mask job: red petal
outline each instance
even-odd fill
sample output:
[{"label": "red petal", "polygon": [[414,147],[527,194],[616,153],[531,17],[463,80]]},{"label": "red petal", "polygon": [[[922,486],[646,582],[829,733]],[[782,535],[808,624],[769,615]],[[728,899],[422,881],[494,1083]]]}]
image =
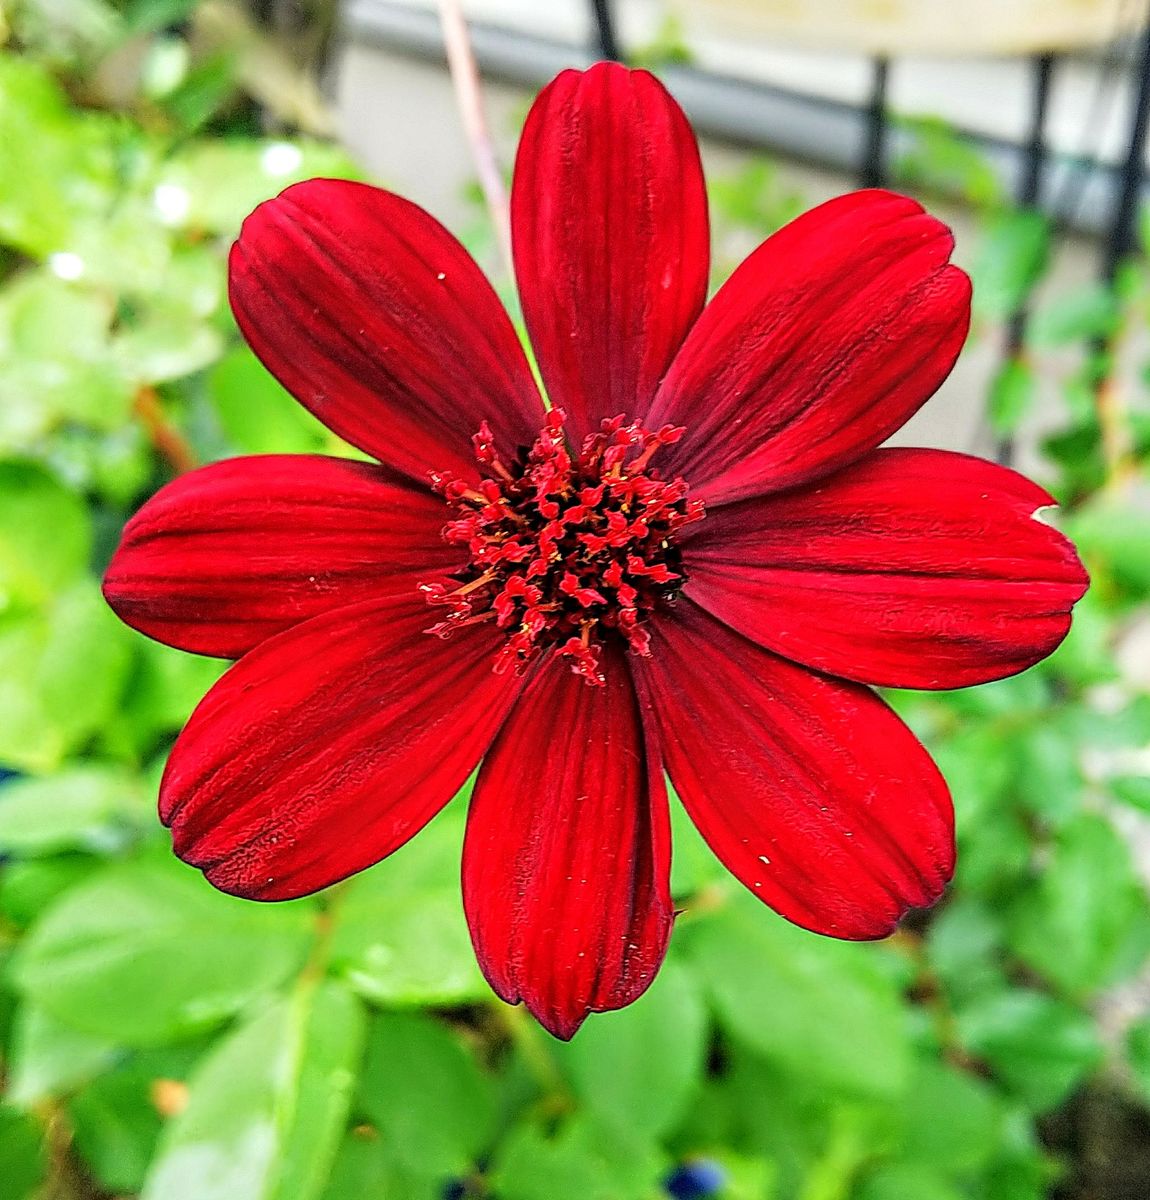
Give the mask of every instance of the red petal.
[{"label": "red petal", "polygon": [[444,544],[439,534],[449,514],[442,502],[429,493],[393,481],[376,465],[319,456],[281,455],[231,459],[185,474],[163,488],[131,519],[105,576],[104,591],[110,605],[125,622],[156,640],[196,653],[237,658],[270,636],[330,609],[389,595],[416,596],[418,583],[459,566],[459,553]]},{"label": "red petal", "polygon": [[862,456],[901,426],[933,393],[949,373],[966,337],[971,284],[963,271],[946,264],[954,242],[948,229],[911,199],[882,191],[863,191],[835,199],[808,212],[773,235],[737,269],[699,318],[660,388],[646,423],[686,425],[687,433],[662,461],[665,472],[685,475],[696,495],[713,502],[776,491],[820,477]]},{"label": "red petal", "polygon": [[512,215],[516,271],[525,318],[551,402],[568,412],[570,432],[578,439],[604,419],[622,413],[641,418],[647,410],[660,379],[705,301],[709,264],[709,238],[705,189],[695,138],[682,111],[660,83],[646,71],[630,71],[616,64],[602,63],[585,72],[564,71],[538,96],[524,127],[515,168]]},{"label": "red petal", "polygon": [[225,674],[196,709],[171,754],[161,787],[161,817],[172,829],[176,854],[201,870],[221,890],[257,900],[281,900],[308,894],[374,864],[408,840],[457,792],[490,743],[521,685],[512,674],[495,675],[491,663],[503,635],[475,626],[446,642],[421,632],[430,619],[425,606],[405,599],[366,603],[319,616],[260,645]]},{"label": "red petal", "polygon": [[815,675],[749,643],[684,599],[672,615],[653,622],[652,658],[637,660],[641,691],[655,709],[668,772],[691,818],[718,857],[753,893],[789,920],[816,932],[855,941],[888,935],[908,908],[934,904],[954,871],[953,813],[946,785],[928,755],[909,730],[875,694],[860,686]]},{"label": "red petal", "polygon": [[532,679],[481,768],[468,819],[463,872],[464,902],[479,963],[495,991],[510,1004],[521,1000],[555,1037],[570,1039],[589,1012],[619,1008],[633,1002],[651,982],[665,954],[673,916],[669,887],[670,841],[665,787],[657,757],[645,735],[632,681],[621,651],[604,653],[605,687],[592,686],[573,674],[568,663],[554,656]]},{"label": "red petal", "polygon": [[876,451],[858,464],[812,487],[713,509],[684,547],[688,594],[710,612],[766,648],[819,670],[877,685],[917,688],[958,688],[1017,673],[1049,654],[1068,633],[1071,607],[1084,593],[1088,580],[1071,543],[1033,514],[1054,501],[1041,489],[1013,471],[968,456],[941,451],[900,449]]},{"label": "red petal", "polygon": [[246,220],[230,259],[230,297],[237,321],[251,347],[283,385],[333,431],[371,455],[422,482],[430,471],[474,472],[470,439],[485,419],[490,423],[501,451],[508,454],[535,439],[544,413],[518,338],[496,294],[464,247],[422,209],[388,192],[359,183],[318,179],[295,185],[260,206]]}]

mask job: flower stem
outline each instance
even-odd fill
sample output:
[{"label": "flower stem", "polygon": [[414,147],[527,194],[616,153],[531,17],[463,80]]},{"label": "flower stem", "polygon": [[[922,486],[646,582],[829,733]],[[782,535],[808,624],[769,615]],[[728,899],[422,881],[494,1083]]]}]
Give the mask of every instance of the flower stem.
[{"label": "flower stem", "polygon": [[155,449],[179,475],[192,470],[198,465],[195,452],[179,430],[168,421],[162,409],[156,390],[150,386],[144,385],[138,388],[134,400],[134,411]]},{"label": "flower stem", "polygon": [[302,984],[316,983],[324,977],[329,965],[332,938],[334,931],[337,913],[346,891],[346,880],[329,887],[325,894],[315,918],[313,943],[308,957],[301,971],[299,979]]},{"label": "flower stem", "polygon": [[508,197],[485,117],[480,78],[466,22],[459,0],[439,0],[439,9],[449,70],[452,77],[463,125],[471,150],[478,177],[499,246],[510,276],[514,279]]},{"label": "flower stem", "polygon": [[495,1016],[521,1057],[527,1069],[541,1091],[543,1108],[552,1113],[560,1113],[572,1108],[573,1102],[565,1082],[553,1057],[548,1050],[544,1034],[521,1005],[510,1006],[500,1002],[492,1006]]}]

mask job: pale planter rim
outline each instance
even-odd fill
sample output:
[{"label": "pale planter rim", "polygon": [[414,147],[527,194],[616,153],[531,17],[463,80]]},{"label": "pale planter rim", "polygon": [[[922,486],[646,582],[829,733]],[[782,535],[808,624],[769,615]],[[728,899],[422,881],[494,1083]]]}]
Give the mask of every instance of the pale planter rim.
[{"label": "pale planter rim", "polygon": [[1146,22],[1146,5],[1136,0],[826,0],[689,0],[680,11],[697,30],[729,32],[814,48],[845,50],[885,55],[1014,55],[1080,49],[1104,44],[1139,30]]}]

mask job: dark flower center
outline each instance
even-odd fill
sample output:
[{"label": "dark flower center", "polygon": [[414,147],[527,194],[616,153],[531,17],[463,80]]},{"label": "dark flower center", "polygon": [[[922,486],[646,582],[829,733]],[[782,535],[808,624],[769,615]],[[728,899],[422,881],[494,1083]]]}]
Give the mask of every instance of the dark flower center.
[{"label": "dark flower center", "polygon": [[650,635],[644,624],[660,603],[675,599],[686,581],[674,537],[681,528],[704,517],[703,502],[687,499],[688,487],[681,478],[664,481],[650,464],[660,448],[680,440],[684,428],[666,425],[655,433],[621,416],[602,422],[600,431],[587,436],[576,455],[564,435],[564,413],[553,409],[535,443],[507,464],[498,457],[486,422],[473,439],[482,478],[476,488],[459,479],[434,475],[432,485],[454,512],[442,533],[447,542],[467,547],[471,562],[453,575],[455,586],[435,582],[420,585],[429,603],[445,608],[445,615],[427,631],[445,638],[460,627],[490,621],[507,634],[493,666],[497,672],[521,668],[545,648],[556,645],[577,674],[596,685],[604,682],[599,663],[603,641],[621,637],[637,654],[649,655]]}]

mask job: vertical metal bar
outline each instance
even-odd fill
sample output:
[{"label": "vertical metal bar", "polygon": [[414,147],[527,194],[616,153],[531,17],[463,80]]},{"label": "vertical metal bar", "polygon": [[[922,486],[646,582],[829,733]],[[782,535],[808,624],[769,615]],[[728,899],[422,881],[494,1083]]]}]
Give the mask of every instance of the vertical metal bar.
[{"label": "vertical metal bar", "polygon": [[889,58],[877,55],[872,61],[871,91],[866,113],[865,139],[859,178],[862,187],[881,187],[886,179],[887,87],[889,72]]},{"label": "vertical metal bar", "polygon": [[[1045,129],[1056,56],[1050,53],[1035,56],[1031,61],[1032,87],[1029,132],[1016,199],[1020,208],[1037,208],[1040,199],[1046,162],[1046,150]],[[1018,359],[1023,351],[1028,321],[1028,313],[1024,307],[1012,314],[1008,324],[1005,357],[1007,361]],[[996,460],[1004,465],[1010,465],[1014,457],[1014,441],[1008,437],[1000,440],[996,448]]]},{"label": "vertical metal bar", "polygon": [[603,60],[622,61],[619,44],[616,34],[615,25],[612,9],[612,0],[592,0],[592,8],[595,26],[597,51]]},{"label": "vertical metal bar", "polygon": [[1138,61],[1134,107],[1130,123],[1126,154],[1121,172],[1119,193],[1103,255],[1101,274],[1104,282],[1112,282],[1123,259],[1135,245],[1135,225],[1143,177],[1148,127],[1150,123],[1150,20],[1141,38]]},{"label": "vertical metal bar", "polygon": [[1032,75],[1032,96],[1029,132],[1017,198],[1019,205],[1023,207],[1036,207],[1040,198],[1046,156],[1045,127],[1055,60],[1055,54],[1045,53],[1031,59]]},{"label": "vertical metal bar", "polygon": [[[1106,285],[1114,285],[1123,261],[1136,246],[1136,224],[1145,168],[1147,133],[1150,126],[1150,9],[1148,5],[1146,21],[1139,44],[1132,113],[1130,119],[1126,153],[1121,169],[1119,191],[1100,265],[1100,277]],[[1094,393],[1102,459],[1108,483],[1125,478],[1132,468],[1133,456],[1132,441],[1123,393],[1115,367],[1116,349],[1129,319],[1125,318],[1108,334],[1095,339],[1092,348],[1093,362],[1097,364]]]}]

